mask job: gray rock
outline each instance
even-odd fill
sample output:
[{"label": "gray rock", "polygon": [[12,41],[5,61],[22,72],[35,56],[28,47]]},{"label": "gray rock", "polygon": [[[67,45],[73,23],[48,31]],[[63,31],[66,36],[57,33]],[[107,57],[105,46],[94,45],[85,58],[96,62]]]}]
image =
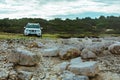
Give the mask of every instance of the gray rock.
[{"label": "gray rock", "polygon": [[108,49],[112,54],[120,54],[120,42],[116,42],[118,43],[115,43],[109,46]]},{"label": "gray rock", "polygon": [[20,71],[19,73],[18,71],[18,78],[21,80],[31,80],[31,79],[33,75],[31,72],[24,71]]},{"label": "gray rock", "polygon": [[18,75],[16,71],[13,70],[9,72],[9,80],[18,80]]},{"label": "gray rock", "polygon": [[73,76],[73,80],[89,80],[88,76],[75,76],[74,78]]},{"label": "gray rock", "polygon": [[68,62],[64,62],[60,63],[56,65],[54,65],[52,69],[53,69],[54,72],[59,72],[57,73],[62,72],[66,70],[67,70],[68,67],[70,63]]},{"label": "gray rock", "polygon": [[67,59],[65,60],[77,57],[79,57],[81,53],[79,49],[75,47],[71,46],[64,46],[60,49],[59,56],[61,59]]},{"label": "gray rock", "polygon": [[9,62],[10,62],[21,65],[28,66],[33,66],[37,64],[38,64],[39,60],[40,62],[40,57],[30,51],[26,50],[27,49],[18,48],[12,53],[10,53],[8,58]]},{"label": "gray rock", "polygon": [[74,58],[70,60],[70,64],[78,64],[82,62],[82,61],[81,57],[76,57],[78,58]]},{"label": "gray rock", "polygon": [[8,73],[10,73],[5,70],[0,70],[0,80],[6,80],[8,76],[8,74]]},{"label": "gray rock", "polygon": [[89,61],[91,62],[85,62],[77,64],[73,64],[69,66],[68,65],[68,70],[76,74],[78,74],[88,76],[94,76],[98,73],[98,69],[97,62],[93,61]]},{"label": "gray rock", "polygon": [[58,56],[59,50],[57,47],[53,47],[53,48],[42,49],[41,52],[43,56],[47,56],[51,57]]},{"label": "gray rock", "polygon": [[86,76],[75,75],[75,74],[69,71],[64,71],[61,76],[62,80],[88,80],[90,79]]},{"label": "gray rock", "polygon": [[66,70],[69,64],[69,62],[64,62],[60,64],[59,63],[60,69],[60,71],[62,71]]},{"label": "gray rock", "polygon": [[83,49],[81,53],[81,57],[85,59],[93,58],[93,59],[97,57],[96,54],[91,51],[87,49]]}]

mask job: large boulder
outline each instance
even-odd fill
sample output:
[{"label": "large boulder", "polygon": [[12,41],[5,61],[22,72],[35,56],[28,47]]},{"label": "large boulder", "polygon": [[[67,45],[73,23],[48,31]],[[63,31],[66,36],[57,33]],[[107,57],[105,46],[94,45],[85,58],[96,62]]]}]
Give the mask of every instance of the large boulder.
[{"label": "large boulder", "polygon": [[84,43],[82,42],[81,41],[79,38],[72,38],[68,39],[68,45],[71,46],[78,48],[80,50],[82,50],[84,47]]},{"label": "large boulder", "polygon": [[[96,55],[97,56],[101,55],[103,53],[104,50],[107,50],[110,45],[114,43],[113,41],[105,41],[105,40],[102,40],[101,42],[92,42],[92,44],[88,44],[88,45],[87,44],[83,51],[82,51],[82,56],[84,52],[93,54],[95,56]],[[95,54],[95,55],[94,54]]]},{"label": "large boulder", "polygon": [[118,43],[115,43],[109,46],[108,49],[112,54],[120,54],[120,42],[116,42]]},{"label": "large boulder", "polygon": [[105,46],[103,42],[93,42],[92,45],[88,45],[85,49],[89,49],[88,50],[93,52],[94,53],[98,56],[105,50]]},{"label": "large boulder", "polygon": [[69,66],[68,65],[68,70],[76,74],[81,75],[90,76],[94,76],[98,73],[98,69],[97,62],[93,61],[89,61],[91,62],[84,62],[77,64],[73,64]]},{"label": "large boulder", "polygon": [[40,59],[40,57],[30,51],[26,50],[27,49],[18,48],[14,50],[13,51],[13,52],[9,54],[8,58],[9,62],[10,62],[21,65],[28,66],[33,66],[37,65]]},{"label": "large boulder", "polygon": [[61,50],[60,48],[59,56],[61,59],[65,59],[65,60],[73,58],[80,56],[81,53],[79,49],[78,48],[69,46],[69,48],[67,45],[65,48],[64,46]]},{"label": "large boulder", "polygon": [[41,49],[41,52],[42,56],[47,56],[51,57],[58,56],[59,50],[57,47],[53,47],[53,48]]},{"label": "large boulder", "polygon": [[87,49],[83,49],[81,53],[81,57],[85,59],[91,59],[92,58],[93,59],[97,57],[96,54],[91,51]]}]

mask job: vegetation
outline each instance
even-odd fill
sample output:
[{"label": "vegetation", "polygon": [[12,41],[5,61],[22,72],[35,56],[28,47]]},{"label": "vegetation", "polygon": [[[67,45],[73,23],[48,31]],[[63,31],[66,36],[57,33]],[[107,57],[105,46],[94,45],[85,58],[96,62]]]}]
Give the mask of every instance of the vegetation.
[{"label": "vegetation", "polygon": [[[12,33],[8,33],[0,32],[0,40],[3,39],[34,39],[39,38],[40,39],[42,37],[37,37],[33,35],[34,36],[24,36],[23,34],[17,33],[19,34]],[[42,38],[50,38],[54,39],[58,38],[58,35],[60,34],[51,34],[53,35],[49,34],[43,34]]]},{"label": "vegetation", "polygon": [[[31,22],[40,23],[40,24],[43,28],[43,34],[55,34],[55,36],[57,35],[59,37],[69,37],[73,36],[78,37],[91,36],[95,37],[93,36],[98,36],[100,34],[119,34],[120,32],[120,15],[119,17],[111,16],[103,17],[105,16],[101,16],[98,18],[93,19],[89,17],[83,18],[81,19],[77,17],[77,18],[73,20],[69,19],[63,20],[60,18],[56,18],[52,20],[47,20],[39,18],[29,18],[15,19],[3,18],[5,19],[0,19],[0,32],[15,33],[21,33],[22,35],[24,28],[24,26],[29,22]],[[69,35],[66,35],[67,34]]]}]

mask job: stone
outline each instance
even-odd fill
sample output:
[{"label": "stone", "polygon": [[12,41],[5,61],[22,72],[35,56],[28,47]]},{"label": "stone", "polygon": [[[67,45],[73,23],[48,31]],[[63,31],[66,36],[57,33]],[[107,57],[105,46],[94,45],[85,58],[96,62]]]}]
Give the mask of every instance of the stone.
[{"label": "stone", "polygon": [[78,38],[70,38],[68,41],[69,44],[79,44],[80,42]]},{"label": "stone", "polygon": [[13,52],[9,54],[8,58],[9,62],[10,62],[21,65],[26,66],[33,66],[37,65],[40,60],[40,57],[37,55],[33,53],[32,52],[25,49],[18,48],[13,51]]},{"label": "stone", "polygon": [[120,74],[118,73],[110,72],[106,72],[99,75],[103,78],[100,80],[120,80]]},{"label": "stone", "polygon": [[68,65],[68,70],[76,74],[81,75],[90,76],[94,76],[98,73],[98,69],[97,62],[93,61],[89,61],[91,62],[84,62],[77,64],[73,64],[69,66]]},{"label": "stone", "polygon": [[18,72],[22,71],[31,72],[37,71],[35,70],[39,67],[37,66],[29,66],[31,67],[27,66],[16,65],[15,68],[16,71]]},{"label": "stone", "polygon": [[88,76],[75,76],[74,78],[73,76],[73,80],[89,80]]},{"label": "stone", "polygon": [[116,42],[118,43],[115,43],[109,46],[108,49],[112,54],[120,54],[120,42]]},{"label": "stone", "polygon": [[40,42],[36,41],[37,42],[31,42],[26,45],[28,48],[40,48],[44,47],[44,44]]},{"label": "stone", "polygon": [[76,75],[71,72],[69,71],[64,71],[61,75],[62,80],[73,80],[73,77]]},{"label": "stone", "polygon": [[31,79],[33,75],[31,72],[24,71],[20,71],[19,73],[18,71],[18,78],[21,80],[31,80]]},{"label": "stone", "polygon": [[[63,39],[61,44],[62,44],[75,47],[79,49],[80,50],[82,50],[84,47],[83,43],[78,39],[80,38],[72,38],[68,39]],[[63,46],[62,45],[62,47],[63,47]]]},{"label": "stone", "polygon": [[66,61],[67,62],[58,63],[60,64],[53,65],[52,71],[57,72],[59,73],[64,71],[67,70],[68,67],[70,63]]},{"label": "stone", "polygon": [[9,80],[18,80],[18,75],[16,71],[13,70],[9,72]]},{"label": "stone", "polygon": [[61,75],[62,80],[88,80],[90,79],[86,76],[75,75],[75,74],[69,71],[64,71]]},{"label": "stone", "polygon": [[64,48],[60,49],[59,56],[60,58],[65,60],[70,59],[77,57],[79,57],[81,53],[79,49],[75,47],[70,47],[72,46],[68,47],[69,46],[65,47],[62,47]]},{"label": "stone", "polygon": [[5,70],[0,70],[0,80],[7,80],[8,74],[8,73],[10,73]]},{"label": "stone", "polygon": [[91,39],[87,37],[86,37],[82,39],[82,42],[85,48],[90,45],[92,45],[92,39]]},{"label": "stone", "polygon": [[60,68],[60,71],[62,71],[66,70],[69,64],[69,62],[64,62],[59,64]]},{"label": "stone", "polygon": [[90,58],[94,59],[97,58],[96,54],[91,51],[87,49],[83,49],[81,53],[81,57],[85,59],[92,59]]},{"label": "stone", "polygon": [[53,47],[53,48],[42,49],[41,52],[42,56],[44,56],[53,57],[58,56],[59,50],[57,47]]},{"label": "stone", "polygon": [[97,43],[93,43],[93,44],[86,47],[86,49],[87,49],[97,54],[97,53],[101,53],[102,52],[102,48],[105,46],[100,42],[95,42]]},{"label": "stone", "polygon": [[82,61],[81,57],[76,57],[78,58],[74,58],[70,60],[70,65],[74,64],[78,64],[82,62]]}]

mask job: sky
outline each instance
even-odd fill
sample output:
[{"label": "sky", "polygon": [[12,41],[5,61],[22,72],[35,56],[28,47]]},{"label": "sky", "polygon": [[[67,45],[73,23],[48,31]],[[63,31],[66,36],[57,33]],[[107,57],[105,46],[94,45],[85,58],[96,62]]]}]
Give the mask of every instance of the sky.
[{"label": "sky", "polygon": [[65,19],[67,18],[71,19],[75,19],[77,17],[82,18],[89,17],[93,18],[97,18],[102,15],[105,16],[120,16],[120,0],[0,0],[0,19],[7,18],[13,19],[15,18],[19,19],[20,18],[36,18],[51,19],[58,18]]}]

